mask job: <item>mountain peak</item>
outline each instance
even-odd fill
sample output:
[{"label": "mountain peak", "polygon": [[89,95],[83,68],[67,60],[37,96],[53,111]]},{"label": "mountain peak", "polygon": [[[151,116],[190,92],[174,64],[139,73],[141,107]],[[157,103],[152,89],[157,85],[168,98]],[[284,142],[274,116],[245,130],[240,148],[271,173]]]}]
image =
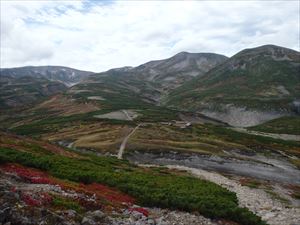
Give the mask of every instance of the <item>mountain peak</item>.
[{"label": "mountain peak", "polygon": [[298,61],[300,58],[300,52],[296,51],[292,49],[287,48],[275,45],[267,44],[269,45],[264,45],[253,48],[251,48],[245,49],[236,54],[235,56],[250,55],[260,55],[262,54],[271,56],[275,58],[294,58],[298,56]]},{"label": "mountain peak", "polygon": [[195,54],[196,53],[192,53],[185,51],[181,51],[183,52],[180,52],[174,55],[174,56],[185,55],[191,54]]}]

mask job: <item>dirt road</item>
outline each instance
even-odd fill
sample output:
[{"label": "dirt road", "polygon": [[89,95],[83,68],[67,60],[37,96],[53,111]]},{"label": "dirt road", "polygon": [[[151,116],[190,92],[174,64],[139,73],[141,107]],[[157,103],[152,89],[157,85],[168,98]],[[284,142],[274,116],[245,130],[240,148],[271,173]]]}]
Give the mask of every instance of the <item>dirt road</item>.
[{"label": "dirt road", "polygon": [[123,157],[123,153],[125,149],[127,142],[131,135],[133,135],[134,132],[138,129],[141,124],[137,125],[123,140],[120,146],[119,150],[118,155],[117,154],[118,159],[122,159]]}]

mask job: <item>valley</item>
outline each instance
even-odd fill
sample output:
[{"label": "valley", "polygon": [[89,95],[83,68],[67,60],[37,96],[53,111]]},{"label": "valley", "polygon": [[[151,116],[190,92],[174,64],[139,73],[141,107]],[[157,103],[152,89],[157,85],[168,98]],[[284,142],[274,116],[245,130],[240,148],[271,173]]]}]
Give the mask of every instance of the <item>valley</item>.
[{"label": "valley", "polygon": [[[268,45],[242,51],[230,58],[218,54],[182,52],[164,60],[151,61],[136,67],[123,67],[99,73],[86,72],[63,67],[19,68],[1,69],[0,122],[0,194],[2,203],[6,201],[10,210],[17,210],[14,205],[21,203],[25,210],[17,212],[20,218],[30,218],[30,209],[41,215],[36,206],[45,207],[48,220],[67,224],[67,220],[75,224],[130,224],[168,224],[265,225],[300,224],[300,200],[300,119],[298,106],[300,85],[300,53],[295,51],[277,46]],[[1,207],[0,215],[5,215],[6,221],[13,220],[9,213],[5,213],[6,207]],[[32,180],[31,173],[40,180]],[[45,189],[51,196],[44,197]],[[40,216],[35,216],[36,224]],[[6,193],[11,193],[7,198]]]}]

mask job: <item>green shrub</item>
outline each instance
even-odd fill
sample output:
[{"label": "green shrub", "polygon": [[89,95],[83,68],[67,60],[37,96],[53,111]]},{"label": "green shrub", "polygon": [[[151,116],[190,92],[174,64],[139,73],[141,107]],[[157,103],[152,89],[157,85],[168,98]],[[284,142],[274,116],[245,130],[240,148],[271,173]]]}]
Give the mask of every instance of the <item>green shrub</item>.
[{"label": "green shrub", "polygon": [[61,208],[70,209],[74,210],[78,212],[81,212],[82,210],[81,206],[76,202],[73,200],[68,199],[66,198],[62,198],[57,196],[56,195],[53,199],[52,203],[53,205]]},{"label": "green shrub", "polygon": [[261,225],[265,224],[261,219],[245,208],[239,208],[237,198],[235,194],[211,182],[188,176],[181,176],[172,174],[162,173],[154,169],[143,170],[130,164],[126,161],[114,159],[116,158],[90,156],[86,159],[71,158],[55,155],[39,155],[28,153],[6,148],[0,148],[0,162],[15,162],[24,165],[48,171],[53,176],[71,181],[88,183],[97,182],[118,188],[118,189],[135,197],[138,201],[138,203],[147,206],[153,206],[190,211],[197,211],[205,216],[213,218],[226,218],[247,225]]}]

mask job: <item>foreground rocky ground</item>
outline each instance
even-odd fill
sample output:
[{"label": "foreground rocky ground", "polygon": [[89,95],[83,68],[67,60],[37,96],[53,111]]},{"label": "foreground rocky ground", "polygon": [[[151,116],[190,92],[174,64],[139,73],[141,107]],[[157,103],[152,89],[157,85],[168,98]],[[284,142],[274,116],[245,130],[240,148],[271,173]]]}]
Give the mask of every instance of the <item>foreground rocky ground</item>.
[{"label": "foreground rocky ground", "polygon": [[0,172],[0,225],[32,225],[41,224],[84,225],[94,225],[98,224],[105,225],[178,225],[189,225],[193,224],[200,225],[228,225],[233,224],[225,221],[213,221],[198,214],[194,214],[178,211],[156,208],[144,208],[134,204],[131,197],[99,184],[86,185],[82,184],[80,186],[53,178],[44,173],[37,170],[24,167],[14,164],[1,165]]},{"label": "foreground rocky ground", "polygon": [[[63,181],[49,176],[41,171],[13,164],[6,164],[1,166],[0,171],[0,225],[14,225],[57,224],[70,225],[94,225],[98,224],[107,225],[184,225],[234,225],[235,223],[218,220],[213,221],[198,214],[196,214],[166,209],[141,207],[134,204],[134,199],[118,191],[99,184],[79,185]],[[212,181],[236,193],[239,200],[240,206],[247,207],[256,214],[260,216],[271,225],[296,225],[300,224],[300,214],[299,201],[281,201],[268,193],[265,190],[243,186],[240,179],[227,177],[220,174],[199,169],[170,165],[168,169],[184,170],[195,176]],[[278,184],[277,189],[281,189]]]}]

